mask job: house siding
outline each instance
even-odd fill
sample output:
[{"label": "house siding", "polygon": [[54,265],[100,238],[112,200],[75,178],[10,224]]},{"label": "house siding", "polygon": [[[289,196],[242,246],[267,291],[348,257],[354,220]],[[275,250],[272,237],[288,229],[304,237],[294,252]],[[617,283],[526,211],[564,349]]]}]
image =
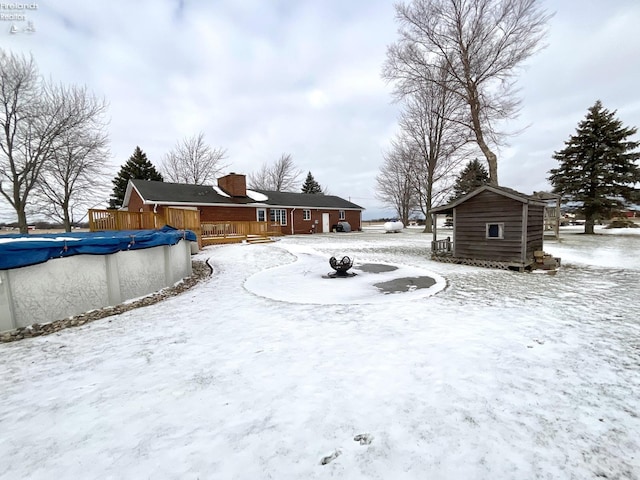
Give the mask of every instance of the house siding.
[{"label": "house siding", "polygon": [[537,250],[543,250],[544,222],[544,213],[545,207],[533,205],[529,205],[527,233],[527,239],[526,256],[528,260],[533,260],[533,252]]},{"label": "house siding", "polygon": [[[268,205],[252,203],[246,205],[240,202],[231,204],[205,205],[199,205],[193,201],[182,203],[173,203],[165,201],[158,203],[158,207],[168,207],[196,209],[200,212],[200,221],[208,223],[236,221],[240,222],[257,221],[257,209],[264,209],[266,213],[266,219],[270,226],[269,230],[287,235],[292,234],[322,233],[323,228],[322,219],[324,213],[329,214],[329,229],[340,221],[339,214],[341,209],[326,207],[280,207],[276,205]],[[133,212],[146,211],[154,211],[155,203],[145,204],[136,188],[132,188],[129,197],[128,210]],[[220,186],[236,193],[241,192],[244,185],[244,175],[230,175],[219,180]],[[345,216],[343,220],[349,222],[353,231],[361,230],[361,210],[344,208]],[[275,209],[286,209],[286,225],[272,225],[270,212]],[[304,210],[309,210],[312,216],[309,220],[304,220]],[[304,201],[309,201],[308,196]]]},{"label": "house siding", "polygon": [[[293,234],[322,233],[322,213],[329,213],[330,221],[329,229],[339,221],[339,210],[330,210],[319,208],[308,208],[311,212],[311,220],[304,220],[303,214],[304,207],[286,208],[287,213],[287,225],[271,229],[287,235],[292,233],[291,215],[293,211]],[[257,208],[265,208],[267,221],[270,222],[270,210],[283,208],[274,206],[267,207],[241,206],[236,207],[228,206],[199,206],[201,222],[248,221],[257,221]],[[135,190],[132,190],[128,207],[128,211],[153,211],[154,205],[144,204]],[[345,210],[345,220],[350,223],[352,230],[361,230],[360,216],[360,210]],[[173,206],[181,209],[181,205],[162,204],[165,206]]]},{"label": "house siding", "polygon": [[132,189],[127,208],[128,211],[133,212],[148,211],[152,210],[152,206],[143,204],[143,201],[139,195],[136,189]]},{"label": "house siding", "polygon": [[199,207],[201,219],[202,222],[238,221],[257,221],[256,207],[247,207],[204,206]]},{"label": "house siding", "polygon": [[[297,234],[320,233],[327,233],[322,231],[322,219],[323,213],[329,213],[329,229],[339,221],[339,210],[331,210],[319,208],[313,208],[298,207],[294,208],[287,208],[287,225],[281,227],[282,234]],[[360,218],[360,211],[344,209],[345,215],[345,221],[349,222],[353,230],[357,231],[361,229]],[[304,220],[303,210],[310,210],[311,216],[311,220]],[[291,223],[292,213],[293,211],[293,229]]]},{"label": "house siding", "polygon": [[[455,256],[461,258],[470,258],[508,262],[521,262],[522,254],[522,212],[523,204],[516,200],[488,191],[484,191],[456,207],[455,226]],[[486,223],[504,223],[503,239],[486,239]]]}]

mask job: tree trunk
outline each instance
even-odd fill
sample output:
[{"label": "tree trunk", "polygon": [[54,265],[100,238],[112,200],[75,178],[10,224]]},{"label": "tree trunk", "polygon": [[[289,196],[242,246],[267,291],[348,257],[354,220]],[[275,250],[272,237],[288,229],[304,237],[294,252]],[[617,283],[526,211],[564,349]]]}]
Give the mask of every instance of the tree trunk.
[{"label": "tree trunk", "polygon": [[490,185],[498,186],[497,160],[497,156],[489,148],[483,141],[482,144],[478,143],[485,156],[486,157],[489,169]]},{"label": "tree trunk", "polygon": [[66,232],[71,232],[71,222],[69,213],[68,208],[64,208],[64,214],[63,223],[65,231]]},{"label": "tree trunk", "polygon": [[433,224],[434,216],[430,213],[430,209],[429,209],[425,219],[425,227],[422,233],[433,233],[435,227]]},{"label": "tree trunk", "polygon": [[594,226],[595,222],[594,218],[590,217],[585,220],[585,228],[584,233],[587,234],[594,234]]},{"label": "tree trunk", "polygon": [[19,229],[21,234],[29,234],[26,213],[23,208],[21,208],[17,210],[17,212]]},{"label": "tree trunk", "polygon": [[483,131],[480,119],[480,106],[477,97],[477,91],[474,89],[470,94],[470,98],[469,102],[473,131],[478,145],[485,157],[488,164],[490,181],[489,184],[494,186],[498,186],[497,160],[497,156],[488,146],[484,139]]}]

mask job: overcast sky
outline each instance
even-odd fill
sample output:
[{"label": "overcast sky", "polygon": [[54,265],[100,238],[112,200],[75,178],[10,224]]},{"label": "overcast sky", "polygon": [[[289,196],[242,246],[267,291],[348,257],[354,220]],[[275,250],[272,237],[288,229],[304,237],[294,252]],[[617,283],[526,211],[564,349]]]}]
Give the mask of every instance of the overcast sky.
[{"label": "overcast sky", "polygon": [[[375,197],[375,179],[385,150],[396,131],[398,107],[392,103],[391,88],[380,77],[387,46],[398,38],[392,0],[220,0],[216,1],[166,0],[123,1],[36,0],[37,10],[1,13],[23,13],[25,21],[0,21],[0,46],[13,52],[32,53],[43,75],[64,84],[82,84],[109,102],[111,153],[109,167],[113,177],[138,144],[157,167],[176,141],[203,131],[208,144],[228,149],[228,171],[249,174],[265,162],[277,160],[282,153],[291,153],[296,164],[331,192],[367,208],[364,219],[390,214]],[[546,49],[529,60],[520,77],[522,114],[509,128],[528,127],[499,152],[499,183],[526,193],[550,188],[547,182],[548,170],[558,165],[552,158],[598,98],[627,125],[640,126],[640,4],[639,0],[548,0],[544,5],[556,14],[550,23]],[[23,30],[31,23],[36,32],[9,33],[12,24]],[[3,212],[1,220],[14,220],[16,215]]]}]

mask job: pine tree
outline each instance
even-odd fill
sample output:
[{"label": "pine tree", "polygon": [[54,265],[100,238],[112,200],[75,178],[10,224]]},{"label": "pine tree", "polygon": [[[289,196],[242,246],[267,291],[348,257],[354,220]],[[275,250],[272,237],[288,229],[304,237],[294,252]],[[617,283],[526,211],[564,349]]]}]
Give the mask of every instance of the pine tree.
[{"label": "pine tree", "polygon": [[450,201],[453,201],[473,191],[479,187],[490,182],[489,174],[487,170],[478,159],[469,162],[457,177],[453,188],[454,190]]},{"label": "pine tree", "polygon": [[563,195],[564,199],[581,203],[581,212],[585,217],[585,233],[593,235],[595,220],[608,218],[613,210],[624,207],[625,202],[633,201],[638,195],[638,190],[634,185],[640,181],[640,168],[637,163],[640,153],[637,149],[640,143],[626,139],[636,133],[637,127],[624,127],[621,121],[615,118],[616,113],[603,108],[601,102],[597,101],[588,111],[586,118],[579,123],[575,135],[571,135],[564,149],[554,153],[553,158],[560,162],[560,168],[550,170],[549,179],[556,193]]},{"label": "pine tree", "polygon": [[114,185],[113,192],[110,201],[110,208],[120,208],[123,202],[129,178],[130,179],[137,179],[163,181],[163,177],[156,169],[153,165],[147,158],[146,154],[137,146],[136,147],[133,154],[121,168],[118,174],[112,181]]},{"label": "pine tree", "polygon": [[318,182],[314,178],[310,171],[309,171],[305,181],[302,187],[302,193],[313,194],[322,194],[323,192],[322,188]]}]

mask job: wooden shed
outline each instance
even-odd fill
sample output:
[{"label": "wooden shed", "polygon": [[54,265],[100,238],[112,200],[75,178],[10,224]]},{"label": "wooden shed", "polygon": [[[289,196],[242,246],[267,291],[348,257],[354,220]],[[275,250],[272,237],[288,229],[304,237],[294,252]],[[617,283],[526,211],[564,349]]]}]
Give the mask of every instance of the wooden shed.
[{"label": "wooden shed", "polygon": [[444,239],[438,240],[435,227],[432,244],[432,259],[447,262],[510,269],[524,270],[535,264],[534,252],[540,252],[543,248],[544,216],[546,202],[505,187],[486,185],[447,205],[432,209],[433,224],[437,225],[438,215],[448,215],[453,217],[453,235]]}]

